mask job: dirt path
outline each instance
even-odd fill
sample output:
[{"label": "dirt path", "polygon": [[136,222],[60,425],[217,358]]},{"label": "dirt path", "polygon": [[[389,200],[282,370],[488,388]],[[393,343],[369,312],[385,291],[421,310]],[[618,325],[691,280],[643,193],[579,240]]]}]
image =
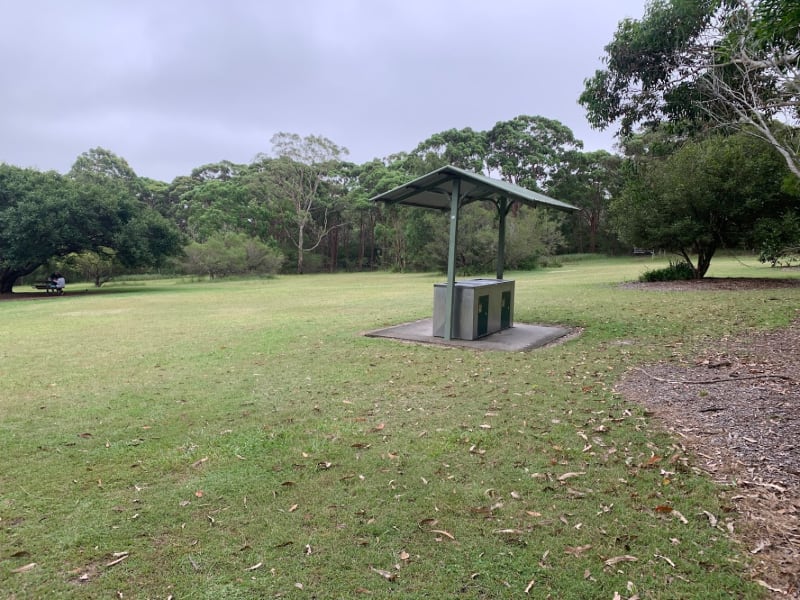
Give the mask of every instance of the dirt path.
[{"label": "dirt path", "polygon": [[[725,499],[734,513],[717,522],[717,527],[730,531],[749,553],[752,561],[750,576],[770,590],[774,598],[800,598],[800,322],[799,318],[789,328],[724,340],[685,363],[662,363],[633,369],[615,388],[626,398],[641,404],[695,456],[697,464],[723,486]],[[719,280],[715,282],[676,284],[648,284],[657,289],[751,289],[758,287],[800,287],[799,280],[781,280],[777,285],[770,280]]]}]

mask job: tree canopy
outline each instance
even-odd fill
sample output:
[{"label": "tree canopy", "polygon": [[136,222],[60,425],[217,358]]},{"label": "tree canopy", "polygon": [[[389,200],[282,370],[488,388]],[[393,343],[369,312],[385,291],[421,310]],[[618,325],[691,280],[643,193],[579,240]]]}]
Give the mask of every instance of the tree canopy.
[{"label": "tree canopy", "polygon": [[[134,195],[139,183],[114,167],[108,169],[106,160],[116,158],[110,152],[99,149],[79,157],[69,174],[64,176],[54,172],[44,172],[0,164],[0,293],[10,293],[17,279],[32,272],[54,258],[85,251],[114,251],[118,260],[125,266],[156,266],[166,257],[177,253],[180,248],[180,236],[172,224]],[[118,168],[125,161],[113,161]]]},{"label": "tree canopy", "polygon": [[[650,156],[632,157],[628,164],[630,171],[628,181],[623,192],[611,205],[612,214],[621,238],[634,246],[641,246],[677,252],[690,264],[697,279],[704,276],[716,251],[726,247],[738,247],[752,243],[760,223],[797,209],[798,198],[787,192],[783,182],[788,176],[786,165],[775,150],[757,138],[742,133],[731,136],[714,136],[698,141],[688,141],[673,153],[664,158]],[[640,149],[648,145],[638,143],[635,148]]]},{"label": "tree canopy", "polygon": [[681,129],[690,131],[705,127],[733,127],[761,137],[778,150],[795,176],[800,177],[800,142],[796,133],[800,118],[800,15],[795,0],[650,0],[642,20],[626,19],[620,23],[612,41],[605,48],[605,67],[585,81],[585,88],[578,101],[586,108],[590,124],[602,129],[618,123],[621,136],[628,136],[638,125],[650,126],[666,121]]}]

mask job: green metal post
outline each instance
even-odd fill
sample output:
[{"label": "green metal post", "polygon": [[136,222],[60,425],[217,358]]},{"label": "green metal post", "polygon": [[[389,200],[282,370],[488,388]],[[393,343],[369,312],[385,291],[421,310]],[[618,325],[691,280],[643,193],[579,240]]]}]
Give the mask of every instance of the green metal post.
[{"label": "green metal post", "polygon": [[445,310],[445,316],[444,339],[449,341],[453,338],[455,299],[455,271],[456,249],[458,226],[458,217],[460,193],[460,179],[456,178],[453,182],[451,193],[451,200],[450,223],[448,257],[447,288]]},{"label": "green metal post", "polygon": [[501,197],[497,203],[498,214],[499,218],[498,237],[498,251],[496,263],[496,276],[498,280],[503,279],[504,269],[505,240],[506,234],[506,219],[509,204],[507,198]]}]

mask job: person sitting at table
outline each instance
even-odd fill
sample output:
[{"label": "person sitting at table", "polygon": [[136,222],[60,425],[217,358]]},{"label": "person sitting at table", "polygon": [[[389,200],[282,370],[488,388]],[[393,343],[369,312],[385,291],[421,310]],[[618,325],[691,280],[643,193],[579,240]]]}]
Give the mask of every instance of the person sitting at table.
[{"label": "person sitting at table", "polygon": [[64,276],[60,273],[56,273],[55,287],[58,295],[63,295],[66,282]]}]

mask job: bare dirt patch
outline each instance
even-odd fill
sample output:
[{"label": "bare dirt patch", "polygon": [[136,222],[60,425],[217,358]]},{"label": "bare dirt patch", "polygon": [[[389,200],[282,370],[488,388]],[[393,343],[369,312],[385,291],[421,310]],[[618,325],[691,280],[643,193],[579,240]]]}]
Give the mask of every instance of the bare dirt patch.
[{"label": "bare dirt patch", "polygon": [[[733,534],[751,556],[750,576],[768,589],[774,598],[800,598],[800,402],[800,318],[788,328],[723,340],[689,360],[651,365],[631,370],[615,389],[628,399],[641,403],[648,412],[679,438],[684,446],[695,456],[697,464],[723,485],[725,499],[733,512]],[[748,279],[627,285],[674,291],[698,289],[742,290],[800,286],[799,280],[752,280]]]},{"label": "bare dirt patch", "polygon": [[704,278],[699,280],[654,282],[633,282],[622,284],[624,289],[640,289],[654,291],[737,291],[771,289],[800,288],[800,278],[773,279],[769,278]]}]

